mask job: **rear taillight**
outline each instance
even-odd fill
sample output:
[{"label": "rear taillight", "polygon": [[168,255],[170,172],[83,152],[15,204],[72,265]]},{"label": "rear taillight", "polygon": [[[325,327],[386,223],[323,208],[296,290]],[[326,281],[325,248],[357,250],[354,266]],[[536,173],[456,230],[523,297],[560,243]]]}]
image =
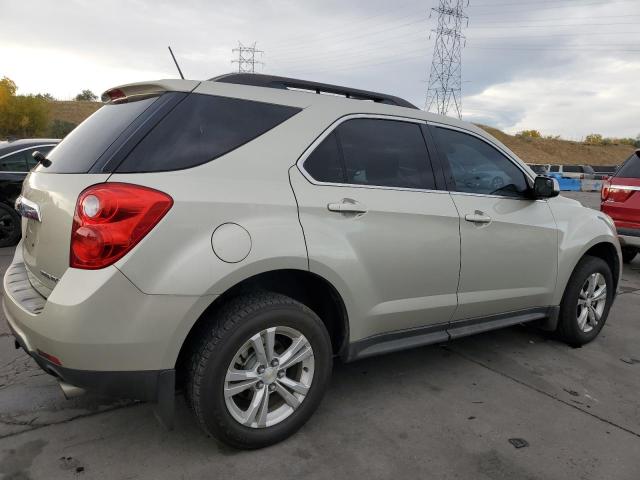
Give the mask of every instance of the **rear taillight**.
[{"label": "rear taillight", "polygon": [[624,189],[618,188],[614,185],[610,185],[607,200],[607,201],[614,202],[625,202],[634,192],[629,189]]},{"label": "rear taillight", "polygon": [[173,205],[173,199],[163,192],[136,185],[120,183],[104,183],[87,188],[80,195],[76,205],[71,237],[70,266],[74,268],[87,269],[100,269],[112,264],[129,252],[161,219]]},{"label": "rear taillight", "polygon": [[609,179],[605,179],[602,184],[601,193],[601,200],[604,201],[608,198],[609,190],[611,183]]}]

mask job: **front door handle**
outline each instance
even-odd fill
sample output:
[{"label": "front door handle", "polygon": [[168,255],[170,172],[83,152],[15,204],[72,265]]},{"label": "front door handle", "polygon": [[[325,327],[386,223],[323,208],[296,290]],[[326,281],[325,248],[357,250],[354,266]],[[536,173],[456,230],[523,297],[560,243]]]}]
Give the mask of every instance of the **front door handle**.
[{"label": "front door handle", "polygon": [[465,215],[465,220],[473,223],[484,224],[490,223],[492,219],[488,216],[481,213],[476,213],[472,214],[469,214]]},{"label": "front door handle", "polygon": [[328,210],[332,212],[342,213],[346,213],[361,214],[367,213],[367,208],[363,205],[351,199],[343,199],[340,203],[329,203],[327,206]]}]

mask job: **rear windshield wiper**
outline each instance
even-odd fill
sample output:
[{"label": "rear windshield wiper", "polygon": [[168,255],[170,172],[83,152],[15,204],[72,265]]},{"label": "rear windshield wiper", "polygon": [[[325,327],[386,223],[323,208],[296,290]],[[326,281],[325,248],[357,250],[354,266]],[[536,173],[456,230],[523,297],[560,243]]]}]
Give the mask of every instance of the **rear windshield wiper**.
[{"label": "rear windshield wiper", "polygon": [[52,162],[48,159],[45,156],[45,155],[38,151],[34,151],[31,156],[40,164],[44,167],[46,168],[50,166]]}]

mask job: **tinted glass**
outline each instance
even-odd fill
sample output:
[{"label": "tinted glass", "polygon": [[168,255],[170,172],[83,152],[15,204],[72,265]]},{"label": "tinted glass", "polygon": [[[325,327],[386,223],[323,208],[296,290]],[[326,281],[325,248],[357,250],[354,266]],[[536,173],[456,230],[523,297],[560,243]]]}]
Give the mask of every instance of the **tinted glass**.
[{"label": "tinted glass", "polygon": [[118,168],[117,172],[143,172],[176,170],[192,167],[210,161],[231,151],[263,134],[288,119],[301,110],[296,108],[259,102],[198,94],[191,94],[171,111],[136,147]]},{"label": "tinted glass", "polygon": [[102,154],[134,120],[148,108],[159,97],[155,97],[128,103],[104,105],[66,136],[46,157],[53,163],[47,168],[38,165],[37,169],[49,173],[83,173],[88,172],[95,162]]},{"label": "tinted glass", "polygon": [[474,136],[457,131],[441,128],[436,128],[436,137],[440,151],[448,161],[455,186],[451,189],[461,192],[510,196],[524,196],[529,188],[524,173],[512,162],[505,156],[486,142]]},{"label": "tinted glass", "polygon": [[559,172],[559,166],[557,165],[552,165],[550,168],[550,172]]},{"label": "tinted glass", "polygon": [[304,164],[305,170],[316,180],[321,182],[338,183],[345,183],[344,172],[342,167],[336,134],[332,133],[317,147],[307,159]]},{"label": "tinted glass", "polygon": [[423,136],[419,125],[414,123],[376,119],[353,119],[343,123],[336,129],[342,149],[346,171],[346,183],[392,187],[428,189],[435,189],[435,182]]},{"label": "tinted glass", "polygon": [[614,177],[633,178],[640,178],[640,156],[635,152],[617,171]]},{"label": "tinted glass", "polygon": [[0,171],[7,172],[25,172],[29,169],[27,161],[27,151],[22,151],[11,154],[1,159],[0,160]]},{"label": "tinted glass", "polygon": [[582,173],[583,171],[582,167],[580,166],[565,165],[563,168],[564,173],[565,172],[572,173]]}]

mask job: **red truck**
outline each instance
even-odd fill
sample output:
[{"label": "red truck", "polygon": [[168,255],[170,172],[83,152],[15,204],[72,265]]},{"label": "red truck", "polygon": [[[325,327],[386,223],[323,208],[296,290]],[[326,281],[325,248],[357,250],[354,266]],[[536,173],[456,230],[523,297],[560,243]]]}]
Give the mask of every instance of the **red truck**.
[{"label": "red truck", "polygon": [[634,152],[616,172],[613,176],[604,181],[601,192],[601,211],[609,215],[614,221],[618,232],[620,243],[622,247],[623,261],[628,264],[635,258],[640,248],[640,149]]}]

